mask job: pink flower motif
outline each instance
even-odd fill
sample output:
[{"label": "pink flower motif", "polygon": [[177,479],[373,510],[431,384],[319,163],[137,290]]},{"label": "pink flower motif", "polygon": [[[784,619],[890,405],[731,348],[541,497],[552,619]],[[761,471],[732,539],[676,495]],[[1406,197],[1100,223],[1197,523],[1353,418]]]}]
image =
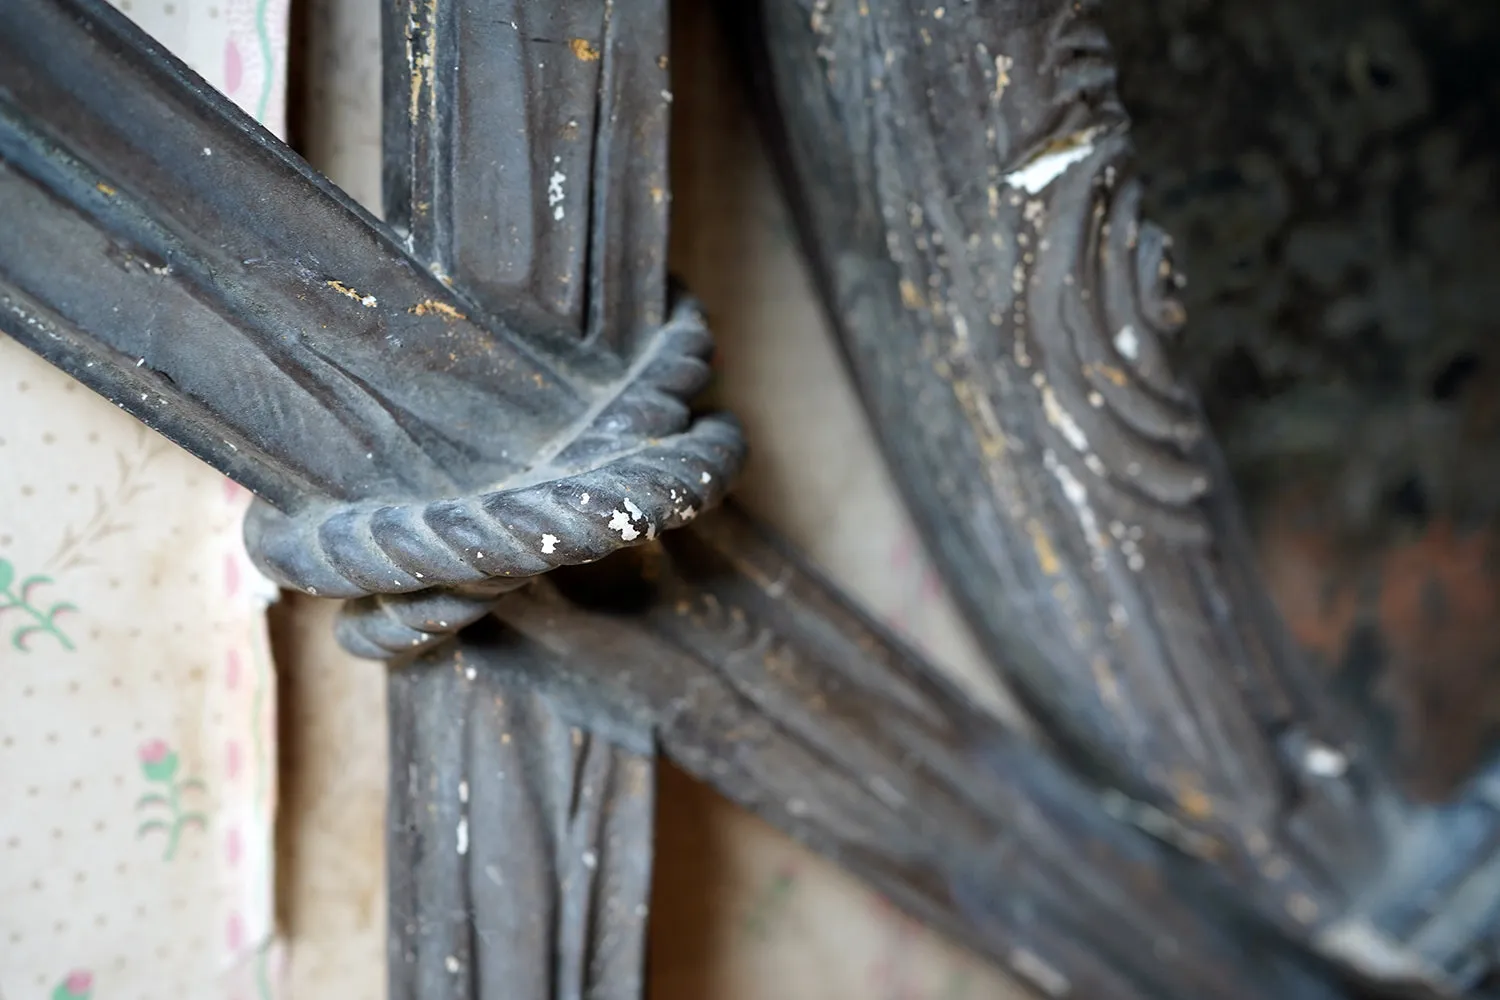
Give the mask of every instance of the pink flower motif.
[{"label": "pink flower motif", "polygon": [[242,753],[240,744],[236,741],[232,740],[226,744],[226,770],[231,781],[238,779],[242,767]]},{"label": "pink flower motif", "polygon": [[226,687],[231,691],[237,690],[239,684],[241,671],[241,660],[238,650],[230,650],[227,657],[226,676]]},{"label": "pink flower motif", "polygon": [[227,595],[232,598],[237,595],[240,583],[240,568],[238,560],[234,554],[226,554],[224,562],[225,586]]},{"label": "pink flower motif", "polygon": [[233,38],[228,38],[225,43],[223,76],[225,93],[233,96],[243,83],[244,65],[240,51]]},{"label": "pink flower motif", "polygon": [[226,838],[226,856],[228,863],[231,867],[237,867],[242,855],[242,843],[240,831],[236,828],[230,830]]},{"label": "pink flower motif", "polygon": [[179,763],[178,755],[170,749],[166,742],[160,739],[154,739],[142,745],[138,752],[144,776],[151,782],[170,783],[176,774]]},{"label": "pink flower motif", "polygon": [[57,985],[51,995],[51,1000],[87,1000],[92,994],[93,977],[91,973],[85,970],[75,970]]},{"label": "pink flower motif", "polygon": [[226,931],[226,942],[231,952],[238,953],[244,945],[245,932],[243,920],[239,913],[232,913],[229,918]]}]

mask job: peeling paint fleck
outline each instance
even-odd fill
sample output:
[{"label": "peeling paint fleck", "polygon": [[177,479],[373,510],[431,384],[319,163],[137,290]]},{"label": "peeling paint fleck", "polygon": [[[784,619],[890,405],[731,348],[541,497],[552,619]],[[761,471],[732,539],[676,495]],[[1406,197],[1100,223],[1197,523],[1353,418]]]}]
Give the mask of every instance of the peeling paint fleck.
[{"label": "peeling paint fleck", "polygon": [[633,520],[639,520],[643,518],[643,512],[629,499],[627,498],[622,502]]},{"label": "peeling paint fleck", "polygon": [[465,320],[467,317],[450,305],[433,299],[427,299],[411,307],[408,311],[414,315],[423,316],[434,314],[440,316],[450,322]]},{"label": "peeling paint fleck", "polygon": [[1309,773],[1318,777],[1337,778],[1343,775],[1347,769],[1348,760],[1345,755],[1321,743],[1311,743],[1303,756],[1303,765]]},{"label": "peeling paint fleck", "polygon": [[1137,360],[1139,356],[1139,338],[1132,325],[1126,325],[1115,334],[1114,345],[1121,356],[1131,361]]},{"label": "peeling paint fleck", "polygon": [[375,296],[361,293],[342,282],[337,280],[327,280],[326,285],[339,293],[356,301],[366,308],[373,308],[379,303]]},{"label": "peeling paint fleck", "polygon": [[548,533],[544,533],[541,537],[541,550],[543,554],[553,554],[556,550],[558,539],[555,535]]},{"label": "peeling paint fleck", "polygon": [[547,194],[549,206],[553,208],[553,214],[554,220],[559,221],[563,220],[565,216],[565,209],[563,203],[565,196],[564,187],[567,177],[562,171],[554,171],[549,179]]},{"label": "peeling paint fleck", "polygon": [[1081,453],[1088,453],[1089,443],[1085,434],[1070,414],[1058,402],[1051,386],[1043,386],[1042,393],[1044,412],[1048,422],[1055,427],[1075,450]]},{"label": "peeling paint fleck", "polygon": [[632,541],[639,537],[639,532],[631,523],[631,518],[625,511],[613,510],[608,526],[612,530],[619,531],[623,541],[628,542]]},{"label": "peeling paint fleck", "polygon": [[1050,145],[1020,168],[1005,176],[1007,184],[1033,194],[1040,193],[1071,167],[1085,159],[1093,152],[1093,130],[1085,130]]},{"label": "peeling paint fleck", "polygon": [[580,60],[586,62],[597,61],[600,57],[600,51],[598,47],[586,39],[580,38],[574,38],[569,41],[569,46],[574,56]]},{"label": "peeling paint fleck", "polygon": [[995,82],[992,94],[993,103],[998,104],[1003,97],[1004,93],[1011,81],[1008,71],[1014,64],[1013,58],[1003,55],[998,55],[994,57]]}]

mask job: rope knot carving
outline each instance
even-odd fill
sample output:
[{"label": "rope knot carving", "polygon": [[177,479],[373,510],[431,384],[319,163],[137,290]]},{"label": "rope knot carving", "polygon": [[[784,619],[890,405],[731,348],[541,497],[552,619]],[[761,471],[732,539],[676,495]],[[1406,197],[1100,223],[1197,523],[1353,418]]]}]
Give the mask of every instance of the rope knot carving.
[{"label": "rope knot carving", "polygon": [[524,479],[468,495],[429,500],[329,502],[290,515],[257,501],[246,520],[246,542],[260,569],[280,585],[312,595],[346,599],[338,628],[339,642],[357,656],[382,659],[422,651],[483,616],[497,596],[553,569],[595,561],[625,547],[646,543],[721,502],[747,453],[737,421],[719,414],[690,421],[687,399],[707,382],[711,340],[694,303],[680,304],[636,365],[549,454],[543,454]]}]

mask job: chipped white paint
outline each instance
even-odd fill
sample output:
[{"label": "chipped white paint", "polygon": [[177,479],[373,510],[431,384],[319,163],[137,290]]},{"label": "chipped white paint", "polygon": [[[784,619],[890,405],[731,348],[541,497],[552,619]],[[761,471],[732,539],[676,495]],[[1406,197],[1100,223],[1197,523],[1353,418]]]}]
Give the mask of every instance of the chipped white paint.
[{"label": "chipped white paint", "polygon": [[708,485],[712,480],[712,476],[706,470],[700,474],[700,484]]},{"label": "chipped white paint", "polygon": [[1058,402],[1050,385],[1044,385],[1042,389],[1044,412],[1049,423],[1055,427],[1075,450],[1081,453],[1088,453],[1089,443],[1087,437],[1071,415]]},{"label": "chipped white paint", "polygon": [[1049,996],[1054,997],[1066,996],[1070,988],[1070,982],[1061,972],[1030,949],[1022,947],[1013,950],[1009,957],[1015,971]]},{"label": "chipped white paint", "polygon": [[459,821],[456,830],[457,853],[462,856],[467,854],[469,845],[469,830],[467,817],[462,817]]},{"label": "chipped white paint", "polygon": [[1351,966],[1376,979],[1393,980],[1407,979],[1420,980],[1428,971],[1421,959],[1401,943],[1360,918],[1347,918],[1338,921],[1318,935],[1317,944],[1324,953],[1343,960]]},{"label": "chipped white paint", "polygon": [[466,780],[460,780],[458,787],[458,794],[460,803],[467,803],[469,800],[469,786]]},{"label": "chipped white paint", "polygon": [[1303,754],[1303,764],[1308,773],[1317,777],[1330,778],[1339,778],[1347,771],[1348,759],[1344,754],[1326,745],[1319,743],[1311,743]]},{"label": "chipped white paint", "polygon": [[622,541],[629,542],[639,537],[639,531],[632,525],[630,516],[624,511],[616,509],[611,512],[611,518],[608,524],[610,530],[619,531]]},{"label": "chipped white paint", "polygon": [[541,537],[541,550],[543,554],[552,554],[556,551],[556,547],[559,540],[555,535],[548,533],[544,533]]},{"label": "chipped white paint", "polygon": [[1102,567],[1104,560],[1104,544],[1101,539],[1098,521],[1090,503],[1086,489],[1068,467],[1058,460],[1056,453],[1049,449],[1043,453],[1043,465],[1058,482],[1066,499],[1074,509],[1085,538],[1094,555],[1093,563],[1096,568]]},{"label": "chipped white paint", "polygon": [[477,679],[477,670],[473,667],[468,667],[465,671],[466,680],[467,679],[471,681]]},{"label": "chipped white paint", "polygon": [[553,172],[549,179],[547,194],[549,207],[553,209],[554,220],[561,221],[565,218],[565,210],[563,204],[565,193],[564,187],[567,179],[565,173],[559,170]]},{"label": "chipped white paint", "polygon": [[630,499],[625,498],[622,503],[633,520],[640,520],[644,517],[642,512]]},{"label": "chipped white paint", "polygon": [[1090,136],[1080,135],[1075,143],[1063,148],[1042,153],[1020,168],[1005,176],[1006,184],[1033,194],[1040,193],[1072,167],[1092,154],[1094,147]]},{"label": "chipped white paint", "polygon": [[598,859],[596,852],[590,849],[583,852],[581,859],[584,867],[592,871],[597,867]]},{"label": "chipped white paint", "polygon": [[591,498],[588,492],[581,493],[580,502],[580,506],[587,506],[589,503]]},{"label": "chipped white paint", "polygon": [[1130,361],[1138,361],[1140,345],[1138,336],[1132,325],[1126,325],[1119,330],[1113,338],[1114,346],[1120,355]]},{"label": "chipped white paint", "polygon": [[679,518],[685,522],[690,521],[695,517],[697,512],[694,507],[690,505],[676,510],[675,511]]},{"label": "chipped white paint", "polygon": [[456,956],[452,955],[448,955],[445,959],[445,967],[450,974],[456,974],[460,971],[461,965]]}]

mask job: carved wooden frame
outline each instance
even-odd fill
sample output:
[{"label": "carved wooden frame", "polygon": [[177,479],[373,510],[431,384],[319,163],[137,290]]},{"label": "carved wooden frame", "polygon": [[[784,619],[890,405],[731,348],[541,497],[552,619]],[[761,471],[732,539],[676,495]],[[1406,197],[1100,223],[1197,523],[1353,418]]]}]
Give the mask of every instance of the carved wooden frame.
[{"label": "carved wooden frame", "polygon": [[1414,805],[1363,747],[1360,722],[1301,671],[1255,578],[1227,478],[1161,345],[1178,322],[1164,238],[1139,219],[1124,118],[1091,1],[957,3],[785,0],[726,5],[827,304],[901,485],[991,654],[1042,722],[1045,747],[1006,730],[730,503],[714,513],[745,452],[733,420],[690,411],[711,344],[698,311],[666,285],[668,77],[665,1],[387,0],[384,26],[386,222],[376,221],[100,0],[5,0],[0,28],[0,329],[259,494],[246,535],[260,566],[285,586],[346,601],[338,629],[348,649],[391,662],[390,979],[392,1000],[642,996],[657,752],[845,866],[896,903],[1052,996],[1263,998],[1483,992],[1494,956],[1499,825],[1487,770],[1445,806]]}]

